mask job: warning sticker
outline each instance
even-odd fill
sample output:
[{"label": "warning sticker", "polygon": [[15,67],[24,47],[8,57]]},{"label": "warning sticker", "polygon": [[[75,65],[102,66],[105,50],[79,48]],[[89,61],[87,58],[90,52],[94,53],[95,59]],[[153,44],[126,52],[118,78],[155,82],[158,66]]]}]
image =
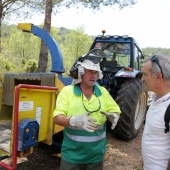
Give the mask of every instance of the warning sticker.
[{"label": "warning sticker", "polygon": [[41,120],[42,108],[43,107],[38,107],[40,106],[36,107],[36,119],[39,125],[40,125]]},{"label": "warning sticker", "polygon": [[33,101],[26,101],[22,102],[19,102],[19,111],[29,111],[33,110]]}]

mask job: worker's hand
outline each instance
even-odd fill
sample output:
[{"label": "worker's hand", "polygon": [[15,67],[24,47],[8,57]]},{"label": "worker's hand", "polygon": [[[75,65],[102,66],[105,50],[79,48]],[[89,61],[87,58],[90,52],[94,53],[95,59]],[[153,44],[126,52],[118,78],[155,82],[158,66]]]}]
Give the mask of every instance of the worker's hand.
[{"label": "worker's hand", "polygon": [[93,131],[97,129],[97,124],[95,124],[96,120],[96,119],[88,117],[90,114],[90,112],[88,112],[82,115],[76,116],[72,116],[69,121],[70,125],[70,126],[81,127],[87,131],[90,132],[95,132]]},{"label": "worker's hand", "polygon": [[105,111],[100,111],[100,113],[106,116],[108,120],[112,123],[111,129],[113,130],[117,124],[117,123],[119,119],[119,115],[118,115],[115,113],[103,112]]}]

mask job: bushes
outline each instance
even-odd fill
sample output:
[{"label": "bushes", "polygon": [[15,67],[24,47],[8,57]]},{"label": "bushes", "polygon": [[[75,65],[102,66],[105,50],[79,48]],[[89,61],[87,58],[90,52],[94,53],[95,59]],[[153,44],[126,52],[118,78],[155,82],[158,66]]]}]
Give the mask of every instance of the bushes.
[{"label": "bushes", "polygon": [[25,67],[25,72],[32,73],[33,72],[37,72],[38,66],[38,61],[37,61],[34,59],[28,59],[30,60],[26,61],[25,65],[24,69]]}]

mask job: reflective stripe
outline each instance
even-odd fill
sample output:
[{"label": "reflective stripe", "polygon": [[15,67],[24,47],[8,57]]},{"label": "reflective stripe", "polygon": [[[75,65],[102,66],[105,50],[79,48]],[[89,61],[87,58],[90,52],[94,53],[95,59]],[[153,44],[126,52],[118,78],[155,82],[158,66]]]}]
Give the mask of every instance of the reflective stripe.
[{"label": "reflective stripe", "polygon": [[[84,129],[80,127],[76,127],[70,126],[66,128],[77,130],[84,130]],[[100,130],[103,129],[103,125],[98,125],[96,128],[96,130]]]},{"label": "reflective stripe", "polygon": [[80,136],[68,134],[66,131],[66,134],[71,140],[79,142],[95,142],[100,140],[106,137],[106,132],[103,132],[101,135],[97,136]]}]

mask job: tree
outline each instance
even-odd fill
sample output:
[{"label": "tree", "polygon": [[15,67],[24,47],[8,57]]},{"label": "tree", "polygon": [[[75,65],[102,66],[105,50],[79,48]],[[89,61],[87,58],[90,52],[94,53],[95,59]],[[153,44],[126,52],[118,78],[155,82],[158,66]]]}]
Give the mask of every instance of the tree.
[{"label": "tree", "polygon": [[64,6],[68,7],[72,6],[76,6],[78,8],[82,7],[95,9],[97,10],[101,10],[99,9],[103,6],[112,6],[119,5],[117,6],[121,9],[127,6],[133,5],[137,2],[134,0],[118,0],[120,1],[116,0],[67,0],[63,1]]},{"label": "tree", "polygon": [[[27,18],[32,17],[36,12],[36,16],[37,15],[45,13],[46,3],[45,1],[41,0],[0,0],[0,49],[1,47],[1,29],[2,21],[7,21],[7,22],[11,20],[12,19],[17,18],[24,19],[22,18]],[[62,0],[53,0],[53,5],[59,7],[60,4]]]},{"label": "tree", "polygon": [[[6,17],[5,16],[13,14],[20,17],[23,16],[23,17],[27,17],[32,14],[37,13],[43,12],[45,8],[45,15],[44,26],[43,28],[48,32],[50,31],[51,23],[51,19],[52,9],[54,9],[53,12],[55,13],[59,12],[60,6],[64,6],[68,8],[72,6],[76,6],[78,8],[83,8],[83,7],[92,9],[99,10],[101,6],[112,6],[117,5],[121,9],[125,7],[130,5],[134,5],[136,1],[134,0],[118,0],[120,1],[114,0],[86,0],[46,0],[46,2],[42,0],[0,0],[0,52],[1,50],[1,29],[2,19]],[[45,72],[46,70],[48,59],[48,49],[44,43],[42,42],[41,44],[41,48],[39,58],[38,71],[41,72]],[[24,8],[26,9],[24,11],[23,7]]]},{"label": "tree", "polygon": [[0,53],[1,51],[1,37],[2,33],[1,32],[2,20],[3,20],[5,16],[15,11],[16,11],[26,5],[29,1],[25,0],[20,0],[22,1],[16,0],[0,0]]},{"label": "tree", "polygon": [[64,64],[67,74],[68,72],[75,61],[78,57],[83,55],[88,52],[89,49],[92,43],[92,38],[84,33],[84,28],[81,26],[75,30],[70,31],[70,33],[66,35],[64,42],[60,46],[63,56],[64,62]]},{"label": "tree", "polygon": [[[6,29],[10,30],[10,35],[6,34],[5,38],[4,36],[3,39],[3,44],[2,44],[4,48],[0,54],[0,57],[4,58],[12,64],[14,66],[10,68],[15,70],[12,71],[14,71],[21,72],[25,71],[24,68],[25,65],[27,61],[31,59],[35,59],[38,63],[38,57],[40,44],[41,40],[38,37],[28,33],[24,32],[21,31],[16,28],[16,25],[15,27],[9,28]],[[11,27],[10,25],[9,27]],[[11,71],[13,70],[9,70]]]},{"label": "tree", "polygon": [[[39,57],[38,68],[38,72],[45,72],[47,67],[48,59],[48,48],[44,42],[45,41],[41,41],[41,45]],[[43,29],[47,31],[48,33],[50,32],[51,24],[51,18],[52,8],[53,0],[46,0],[46,4],[45,15],[44,25]]]},{"label": "tree", "polygon": [[170,49],[157,47],[158,48],[150,47],[145,47],[147,48],[143,48],[142,50],[145,56],[145,58],[146,58],[155,54],[163,54],[169,56],[170,56]]},{"label": "tree", "polygon": [[40,45],[40,39],[37,37],[31,34],[24,32],[21,31],[14,28],[11,32],[8,45],[13,56],[15,56],[14,60],[19,60],[19,63],[17,65],[21,62],[20,61],[25,60],[32,59],[30,58],[38,59],[38,57],[36,57],[38,54],[38,48]]},{"label": "tree", "polygon": [[[61,3],[64,6],[68,7],[75,6],[76,4],[77,8],[82,7],[90,8],[94,9],[99,10],[101,6],[110,6],[118,4],[119,8],[123,8],[129,5],[131,5],[135,4],[135,1],[133,0],[119,0],[121,1],[113,0],[103,0],[105,1],[97,0],[90,0],[92,1],[84,0],[66,0]],[[39,72],[45,72],[46,70],[48,59],[48,49],[44,43],[42,41],[41,46],[41,48],[39,60],[38,69]],[[45,21],[44,19],[44,29],[48,32],[50,32],[51,20],[51,16],[53,4],[53,1],[51,0],[46,0]]]}]

